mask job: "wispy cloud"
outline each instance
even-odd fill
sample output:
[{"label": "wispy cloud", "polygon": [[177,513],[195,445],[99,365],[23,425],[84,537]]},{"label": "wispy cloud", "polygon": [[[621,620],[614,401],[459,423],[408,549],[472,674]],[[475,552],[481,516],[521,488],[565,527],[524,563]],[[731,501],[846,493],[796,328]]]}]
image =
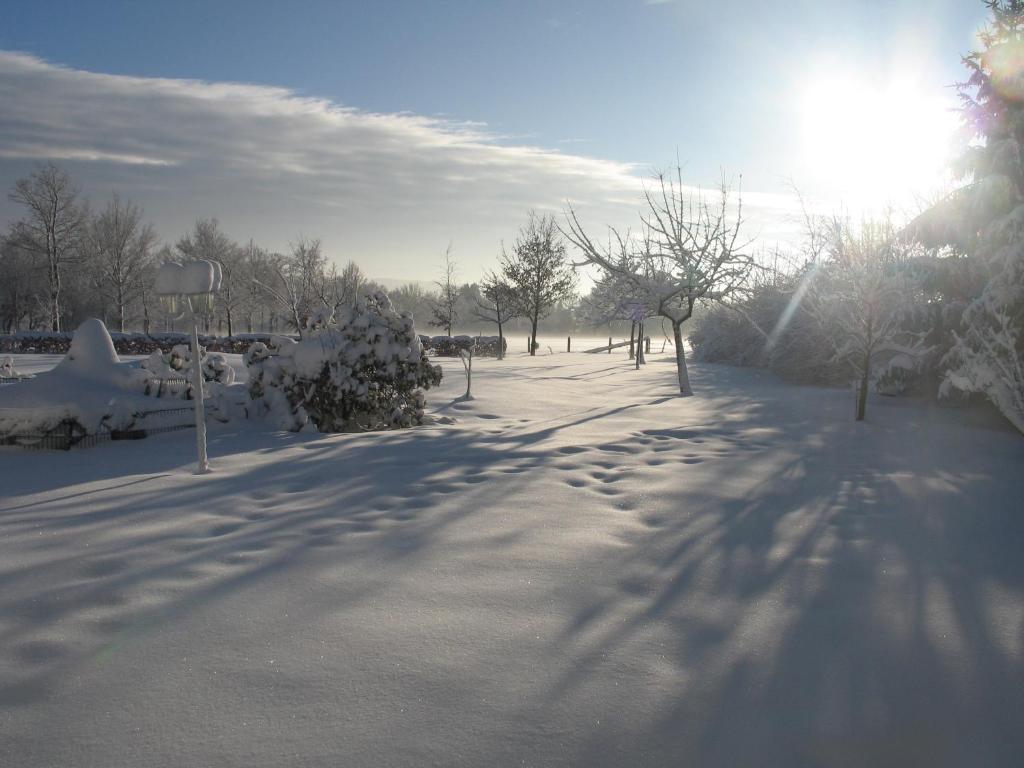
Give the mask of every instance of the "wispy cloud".
[{"label": "wispy cloud", "polygon": [[[577,202],[589,220],[625,222],[633,217],[641,184],[636,166],[531,146],[510,145],[483,124],[403,113],[385,114],[366,112],[278,87],[101,74],[62,67],[22,53],[0,52],[0,185],[8,188],[37,161],[51,159],[65,163],[88,193],[101,196],[117,190],[141,203],[167,239],[178,237],[197,216],[218,216],[234,237],[256,239],[279,249],[299,234],[322,237],[332,256],[359,261],[373,275],[430,278],[447,242],[453,239],[467,278],[476,276],[480,264],[491,260],[502,237],[511,238],[529,208],[560,211],[567,198]],[[17,213],[6,200],[0,201],[0,222]]]}]

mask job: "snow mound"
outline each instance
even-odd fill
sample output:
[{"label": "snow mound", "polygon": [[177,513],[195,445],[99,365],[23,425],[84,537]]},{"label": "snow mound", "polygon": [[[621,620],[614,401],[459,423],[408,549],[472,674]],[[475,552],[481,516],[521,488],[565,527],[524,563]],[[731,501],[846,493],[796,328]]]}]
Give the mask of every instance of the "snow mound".
[{"label": "snow mound", "polygon": [[75,332],[69,352],[54,369],[37,375],[34,379],[4,389],[0,396],[0,434],[19,432],[46,432],[68,419],[78,422],[88,433],[94,433],[104,422],[113,429],[125,428],[131,421],[133,413],[151,409],[155,401],[142,395],[147,374],[120,361],[105,325],[97,318],[83,323]]},{"label": "snow mound", "polygon": [[71,372],[84,376],[97,376],[104,379],[121,362],[109,333],[103,322],[98,319],[89,319],[82,323],[75,332],[68,352],[56,369],[66,372]]}]

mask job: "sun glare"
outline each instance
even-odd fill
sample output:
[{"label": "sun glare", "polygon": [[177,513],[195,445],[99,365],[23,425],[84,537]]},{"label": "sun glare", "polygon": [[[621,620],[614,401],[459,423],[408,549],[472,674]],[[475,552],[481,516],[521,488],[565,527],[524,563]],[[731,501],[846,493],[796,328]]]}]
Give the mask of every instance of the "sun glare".
[{"label": "sun glare", "polygon": [[957,118],[950,104],[910,81],[873,82],[855,75],[829,74],[808,82],[802,95],[800,135],[803,157],[811,174],[843,194],[845,202],[855,205],[901,204],[918,194],[934,191],[945,175]]}]

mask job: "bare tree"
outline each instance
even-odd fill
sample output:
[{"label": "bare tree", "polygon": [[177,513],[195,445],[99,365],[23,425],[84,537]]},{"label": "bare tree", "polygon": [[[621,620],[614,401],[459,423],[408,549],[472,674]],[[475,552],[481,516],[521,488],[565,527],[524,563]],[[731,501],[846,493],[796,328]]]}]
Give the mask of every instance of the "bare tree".
[{"label": "bare tree", "polygon": [[351,305],[367,287],[368,281],[359,266],[354,261],[349,261],[339,274],[336,264],[332,263],[328,269],[321,274],[317,289],[318,299],[335,314],[342,305]]},{"label": "bare tree", "polygon": [[581,305],[585,321],[595,326],[630,321],[630,344],[629,355],[630,359],[636,358],[635,343],[638,327],[638,315],[649,316],[656,313],[646,303],[648,297],[638,290],[631,280],[622,275],[632,275],[636,267],[631,254],[619,254],[620,272],[602,271],[588,296],[583,298]]},{"label": "bare tree", "polygon": [[278,255],[270,258],[268,274],[263,280],[256,278],[265,295],[274,302],[301,336],[304,330],[305,321],[316,308],[324,305],[317,294],[325,267],[325,260],[322,254],[320,240],[301,237],[291,247],[291,252],[287,257]]},{"label": "bare tree", "polygon": [[32,328],[39,315],[40,299],[45,291],[40,274],[32,268],[33,257],[18,246],[13,239],[7,238],[0,240],[0,316],[4,333],[14,332],[26,328]]},{"label": "bare tree", "polygon": [[866,413],[866,401],[874,364],[881,355],[899,353],[913,357],[919,352],[912,343],[902,344],[900,323],[904,312],[912,305],[915,284],[907,269],[901,269],[912,246],[899,240],[889,219],[864,221],[857,229],[847,220],[836,217],[832,222],[828,250],[829,259],[812,272],[805,301],[809,309],[826,330],[826,336],[833,345],[834,358],[849,364],[859,380],[855,420],[864,420]]},{"label": "bare tree", "polygon": [[570,299],[574,296],[576,275],[565,259],[566,249],[553,216],[539,216],[531,210],[528,222],[519,232],[510,253],[502,249],[502,271],[504,279],[512,289],[518,313],[531,322],[530,355],[536,355],[538,321],[546,316],[556,304]]},{"label": "bare tree", "polygon": [[250,238],[247,244],[241,248],[245,281],[240,283],[240,288],[244,296],[244,308],[247,332],[253,333],[257,325],[255,316],[258,310],[261,318],[260,327],[263,328],[264,310],[264,299],[265,292],[260,283],[269,281],[271,273],[270,256],[267,251],[261,248]]},{"label": "bare tree", "polygon": [[432,303],[432,311],[433,317],[429,324],[445,329],[446,333],[450,338],[455,323],[458,319],[457,305],[459,297],[459,288],[455,281],[456,269],[456,263],[452,256],[453,247],[450,242],[445,252],[442,278],[435,283],[438,288],[438,294]]},{"label": "bare tree", "polygon": [[181,238],[175,246],[184,257],[217,261],[222,265],[222,279],[221,288],[215,296],[215,309],[224,313],[227,324],[228,335],[233,335],[235,314],[239,312],[246,296],[245,290],[244,259],[239,246],[221,230],[217,218],[197,220],[192,233]]},{"label": "bare tree", "polygon": [[28,208],[28,216],[14,224],[13,237],[18,246],[45,263],[49,303],[50,330],[59,331],[61,326],[63,272],[68,263],[80,257],[80,241],[86,221],[84,209],[78,202],[78,192],[68,174],[52,163],[41,166],[30,176],[17,180],[9,199]]},{"label": "bare tree", "polygon": [[388,292],[395,308],[403,312],[407,312],[415,318],[429,317],[432,310],[432,298],[419,283],[408,283]]},{"label": "bare tree", "polygon": [[122,202],[118,195],[114,194],[103,211],[92,218],[87,229],[86,248],[90,258],[98,271],[101,292],[106,300],[114,305],[118,330],[125,332],[126,307],[138,297],[143,287],[144,270],[151,259],[156,236],[152,225],[142,223],[142,211],[130,202]]},{"label": "bare tree", "polygon": [[747,243],[738,242],[742,220],[742,200],[731,210],[729,185],[722,183],[716,203],[709,202],[703,191],[689,191],[683,184],[681,166],[676,166],[674,174],[659,173],[652,188],[645,189],[644,198],[646,209],[641,216],[641,234],[638,238],[610,227],[609,245],[599,247],[585,232],[571,204],[567,209],[565,235],[583,256],[580,265],[593,265],[633,286],[638,297],[658,315],[668,320],[673,328],[680,395],[692,395],[685,359],[681,327],[691,316],[698,301],[707,300],[725,303],[744,292],[748,278],[755,266],[753,257],[743,251]]},{"label": "bare tree", "polygon": [[475,317],[485,321],[495,323],[498,331],[498,343],[497,356],[499,360],[504,358],[504,348],[503,325],[518,316],[518,310],[516,304],[514,291],[505,281],[493,273],[487,273],[481,285],[481,294],[478,298],[472,311]]}]

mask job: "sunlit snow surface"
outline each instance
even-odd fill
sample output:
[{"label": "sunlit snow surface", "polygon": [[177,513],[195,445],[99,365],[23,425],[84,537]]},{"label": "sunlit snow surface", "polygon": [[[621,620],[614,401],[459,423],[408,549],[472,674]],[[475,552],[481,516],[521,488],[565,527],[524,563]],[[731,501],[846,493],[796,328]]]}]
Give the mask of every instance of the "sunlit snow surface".
[{"label": "sunlit snow surface", "polygon": [[67,453],[0,450],[0,766],[463,766],[1018,765],[1024,750],[1024,501],[1024,443],[1019,434],[969,416],[905,400],[871,398],[867,423],[856,425],[849,391],[784,386],[765,372],[692,364],[695,398],[675,397],[673,362],[658,353],[637,373],[621,354],[524,357],[514,347],[509,360],[475,360],[472,402],[456,401],[466,388],[459,360],[446,361],[446,381],[429,396],[433,424],[407,431],[329,436],[263,433],[254,424],[215,425],[210,434],[211,476],[192,476],[194,437],[189,431]]}]

